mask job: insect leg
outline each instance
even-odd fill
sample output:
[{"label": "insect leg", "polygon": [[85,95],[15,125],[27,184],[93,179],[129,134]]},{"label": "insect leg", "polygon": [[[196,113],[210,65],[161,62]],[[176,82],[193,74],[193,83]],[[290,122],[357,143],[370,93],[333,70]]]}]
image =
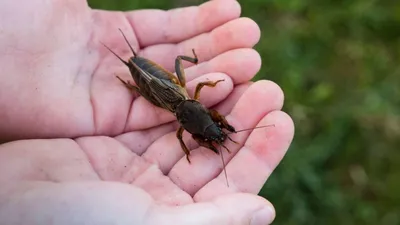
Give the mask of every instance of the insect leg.
[{"label": "insect leg", "polygon": [[[213,109],[209,109],[211,118],[213,119],[213,121],[219,124],[220,124],[221,127],[226,129],[230,131],[231,132],[236,133],[236,131],[234,127],[229,124],[224,116],[222,115],[217,111]],[[227,136],[229,140],[237,144],[239,143],[233,140],[228,136]]]},{"label": "insect leg", "polygon": [[185,152],[186,156],[187,159],[190,164],[191,162],[189,158],[190,152],[183,141],[182,136],[184,129],[182,126],[177,130],[176,135],[180,143],[182,150]]},{"label": "insect leg", "polygon": [[185,87],[186,83],[185,76],[184,67],[183,69],[182,60],[183,60],[197,64],[198,62],[198,58],[193,48],[192,50],[194,57],[194,58],[186,56],[177,56],[176,60],[175,61],[175,70],[178,77],[180,83],[182,87]]},{"label": "insect leg", "polygon": [[140,89],[137,87],[129,83],[129,81],[127,82],[123,80],[118,76],[116,76],[127,88],[133,91],[135,91],[139,93],[140,94],[141,94]]},{"label": "insect leg", "polygon": [[209,109],[211,118],[212,118],[214,122],[220,123],[222,127],[230,131],[231,132],[235,132],[235,128],[229,124],[224,116],[222,115],[217,111],[213,109]]},{"label": "insect leg", "polygon": [[200,90],[205,86],[211,87],[215,87],[217,83],[222,82],[220,81],[224,81],[224,79],[220,80],[218,80],[214,82],[212,81],[207,81],[198,83],[195,90],[194,99],[197,100],[199,99],[200,95]]}]

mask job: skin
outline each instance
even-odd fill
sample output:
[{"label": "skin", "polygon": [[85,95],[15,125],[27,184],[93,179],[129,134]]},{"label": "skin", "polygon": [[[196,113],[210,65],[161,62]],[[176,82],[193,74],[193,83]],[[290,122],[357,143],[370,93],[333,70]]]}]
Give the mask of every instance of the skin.
[{"label": "skin", "polygon": [[[291,118],[281,110],[284,97],[281,89],[271,81],[249,82],[261,66],[260,56],[251,48],[259,41],[260,29],[252,20],[240,17],[240,5],[234,0],[214,0],[198,6],[169,10],[138,10],[124,13],[91,10],[84,0],[47,1],[35,0],[25,2],[22,8],[17,1],[5,0],[0,2],[0,68],[2,68],[0,88],[0,136],[4,144],[0,145],[0,218],[6,224],[270,224],[275,217],[274,206],[257,194],[288,149],[294,134],[294,127]],[[119,75],[125,80],[131,80],[127,68],[103,47],[100,40],[126,59],[131,55],[117,28],[122,29],[139,54],[160,64],[170,71],[174,71],[174,60],[177,55],[190,55],[193,47],[199,57],[199,66],[185,63],[188,92],[192,95],[196,84],[200,81],[226,79],[213,88],[204,87],[201,93],[200,101],[222,113],[237,130],[271,124],[275,126],[230,135],[241,144],[225,143],[232,153],[223,152],[230,184],[227,188],[220,156],[195,144],[188,133],[183,134],[184,140],[191,152],[191,165],[187,161],[174,134],[178,127],[174,117],[169,112],[153,106],[142,97],[129,92],[114,76]]]}]

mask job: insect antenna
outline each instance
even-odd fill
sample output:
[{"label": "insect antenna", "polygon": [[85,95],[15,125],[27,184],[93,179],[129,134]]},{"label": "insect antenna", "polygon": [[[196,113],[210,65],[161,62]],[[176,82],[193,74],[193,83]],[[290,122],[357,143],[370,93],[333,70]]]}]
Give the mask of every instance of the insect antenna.
[{"label": "insect antenna", "polygon": [[[237,133],[250,130],[258,129],[267,127],[271,127],[271,126],[275,127],[275,126],[273,123],[272,125],[268,125],[262,126],[251,128],[244,129],[233,132],[226,133],[227,135],[235,133]],[[229,136],[228,138],[230,139]]]},{"label": "insect antenna", "polygon": [[[220,153],[223,166],[224,173],[226,180],[228,188],[229,187],[229,183],[228,181],[226,169],[226,165],[224,160],[223,153],[221,150],[221,147],[219,149],[219,153]],[[229,149],[228,149],[223,145],[221,144],[223,143],[219,143],[220,145],[221,146],[222,146],[228,150],[228,152],[230,152]]]},{"label": "insect antenna", "polygon": [[124,60],[113,51],[106,45],[102,42],[99,42],[103,45],[112,53],[122,62],[127,66],[129,67],[130,66],[129,63]]},{"label": "insect antenna", "polygon": [[129,42],[121,29],[119,27],[119,30],[123,36],[126,42],[130,48],[134,56],[136,57],[137,55],[133,48]]},{"label": "insect antenna", "polygon": [[[243,132],[244,131],[257,129],[262,128],[273,126],[275,127],[275,126],[273,123],[272,125],[258,126],[260,127],[250,128],[244,129],[233,132],[226,133],[226,135],[232,134],[235,133]],[[238,142],[234,141],[231,137],[227,136],[227,138],[231,141],[236,144],[240,144]]]}]

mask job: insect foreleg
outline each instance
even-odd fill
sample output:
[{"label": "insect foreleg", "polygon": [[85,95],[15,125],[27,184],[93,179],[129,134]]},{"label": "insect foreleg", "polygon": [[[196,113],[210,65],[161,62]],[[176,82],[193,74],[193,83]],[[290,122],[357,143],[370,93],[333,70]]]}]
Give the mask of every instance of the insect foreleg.
[{"label": "insect foreleg", "polygon": [[[219,123],[221,127],[226,129],[230,131],[231,132],[236,133],[236,131],[234,127],[229,124],[224,116],[220,114],[219,113],[218,111],[211,109],[210,110],[210,115],[214,122]],[[239,143],[233,140],[233,139],[228,136],[227,137],[228,139],[237,144]]]},{"label": "insect foreleg", "polygon": [[194,58],[186,56],[177,56],[176,60],[175,61],[175,70],[178,77],[180,83],[182,87],[185,87],[186,84],[185,75],[184,69],[182,64],[182,60],[183,60],[196,64],[198,63],[198,58],[193,48],[192,50],[194,57]]},{"label": "insect foreleg", "polygon": [[192,135],[192,137],[199,145],[207,148],[212,150],[213,151],[217,154],[219,154],[219,152],[212,143],[211,141],[206,141],[201,137],[197,135]]},{"label": "insect foreleg", "polygon": [[215,87],[217,83],[222,82],[220,81],[224,81],[224,79],[216,81],[215,82],[211,81],[207,81],[198,83],[195,90],[194,99],[197,100],[200,98],[200,93],[201,89],[205,86],[211,87]]}]

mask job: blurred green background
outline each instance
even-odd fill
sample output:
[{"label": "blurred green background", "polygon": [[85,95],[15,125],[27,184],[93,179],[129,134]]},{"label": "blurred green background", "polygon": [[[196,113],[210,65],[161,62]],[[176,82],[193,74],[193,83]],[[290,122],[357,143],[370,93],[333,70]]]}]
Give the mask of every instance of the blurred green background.
[{"label": "blurred green background", "polygon": [[[267,182],[260,194],[272,202],[276,208],[277,214],[274,224],[297,225],[308,224],[371,224],[390,225],[400,224],[400,51],[400,1],[395,1],[353,0],[355,1],[333,0],[241,0],[242,16],[249,17],[258,23],[262,31],[262,37],[256,48],[262,56],[263,66],[256,79],[269,79],[280,85],[285,93],[285,103],[284,110],[294,119],[296,129],[294,141],[284,159]],[[205,1],[185,0],[89,0],[89,4],[95,8],[121,10],[130,10],[148,8],[166,9],[199,4]]]}]

